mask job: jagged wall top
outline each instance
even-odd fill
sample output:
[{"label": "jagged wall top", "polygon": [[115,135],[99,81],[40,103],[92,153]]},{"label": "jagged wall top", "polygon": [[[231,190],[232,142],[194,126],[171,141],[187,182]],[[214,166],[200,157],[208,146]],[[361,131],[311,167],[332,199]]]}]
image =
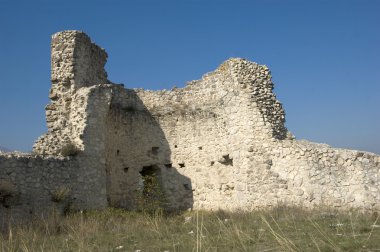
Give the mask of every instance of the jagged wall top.
[{"label": "jagged wall top", "polygon": [[290,132],[285,128],[285,112],[280,102],[276,98],[276,96],[273,92],[274,85],[272,81],[271,73],[266,65],[261,65],[244,59],[236,58],[228,61],[231,66],[232,64],[231,71],[235,79],[239,84],[241,88],[246,89],[250,96],[250,101],[257,106],[258,110],[259,110],[265,125],[270,125],[272,136],[277,139],[281,140],[289,137]]},{"label": "jagged wall top", "polygon": [[55,34],[52,36],[51,49],[51,77],[52,85],[56,85],[60,84],[64,86],[70,86],[76,89],[85,86],[108,83],[106,71],[103,69],[108,56],[104,49],[91,42],[90,38],[85,33],[78,31],[64,31]]},{"label": "jagged wall top", "polygon": [[324,146],[289,139],[285,124],[285,114],[281,104],[274,95],[270,71],[267,67],[239,58],[229,59],[214,71],[180,89],[152,91],[125,89],[120,85],[99,83],[108,82],[103,67],[107,56],[103,49],[93,44],[85,33],[74,31],[67,31],[53,35],[52,50],[52,85],[51,102],[46,108],[48,132],[38,139],[34,147],[35,153],[46,155],[60,155],[66,143],[72,143],[81,150],[75,158],[34,157],[16,158],[0,155],[0,179],[6,179],[20,188],[28,213],[33,203],[43,207],[51,205],[51,194],[56,186],[65,185],[72,189],[73,199],[86,209],[110,206],[131,206],[136,190],[141,190],[143,168],[156,166],[159,170],[166,194],[175,203],[173,207],[189,205],[199,209],[247,209],[287,204],[294,206],[312,207],[318,205],[351,208],[379,209],[380,205],[380,157],[371,153],[334,149]]},{"label": "jagged wall top", "polygon": [[[287,138],[288,131],[285,126],[285,113],[280,102],[276,98],[273,92],[273,85],[269,69],[265,66],[239,58],[231,58],[223,63],[213,72],[204,75],[201,80],[189,82],[186,87],[169,91],[137,92],[147,108],[152,111],[160,107],[164,111],[192,108],[203,110],[211,109],[216,106],[227,107],[225,103],[237,97],[244,100],[240,109],[251,107],[249,114],[253,117],[255,113],[260,114],[251,125],[257,129],[256,140],[272,138],[281,140]],[[75,97],[80,88],[109,83],[104,67],[107,57],[105,50],[92,42],[88,35],[80,31],[64,31],[52,35],[51,50],[52,84],[49,97],[52,101],[46,108],[46,113],[48,133],[38,139],[33,149],[38,153],[55,154],[61,148],[60,143],[72,142],[81,145],[80,137],[84,124],[78,118],[77,112],[83,110],[83,104],[79,104]]]},{"label": "jagged wall top", "polygon": [[107,78],[107,74],[104,68],[107,58],[107,54],[104,49],[91,42],[91,38],[81,31],[63,31],[53,35],[51,43],[51,87],[49,97],[52,101],[46,107],[46,117],[48,129],[48,133],[40,137],[36,142],[33,148],[36,153],[56,155],[62,144],[69,142],[81,143],[78,139],[83,127],[83,116],[78,116],[79,111],[83,110],[83,104],[76,102],[76,96],[78,89],[96,85],[110,83]]},{"label": "jagged wall top", "polygon": [[202,79],[189,82],[184,88],[173,88],[172,90],[150,91],[145,91],[141,89],[136,90],[150,111],[153,113],[160,109],[159,114],[178,113],[186,108],[190,111],[197,111],[212,110],[216,107],[227,107],[227,103],[237,97],[244,99],[244,103],[240,107],[240,111],[247,107],[251,107],[250,116],[255,117],[254,113],[260,114],[255,122],[252,126],[258,128],[259,133],[256,137],[272,138],[281,140],[289,137],[290,133],[285,126],[285,111],[273,92],[273,84],[271,75],[268,67],[240,58],[230,58],[224,62],[214,71],[203,75]]}]

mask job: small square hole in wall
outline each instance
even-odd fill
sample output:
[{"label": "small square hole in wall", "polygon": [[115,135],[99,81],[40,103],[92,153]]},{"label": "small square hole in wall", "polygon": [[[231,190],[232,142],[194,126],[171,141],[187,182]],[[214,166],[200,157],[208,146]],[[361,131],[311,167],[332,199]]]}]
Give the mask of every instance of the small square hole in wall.
[{"label": "small square hole in wall", "polygon": [[117,157],[120,153],[120,150],[117,150],[116,153]]},{"label": "small square hole in wall", "polygon": [[211,161],[210,164],[212,167],[215,163],[215,161]]},{"label": "small square hole in wall", "polygon": [[157,155],[158,153],[159,147],[152,147],[152,154],[153,154]]},{"label": "small square hole in wall", "polygon": [[179,146],[175,145],[174,144],[174,148],[177,148]]},{"label": "small square hole in wall", "polygon": [[183,185],[186,191],[187,190],[191,190],[191,186],[188,184],[183,184]]},{"label": "small square hole in wall", "polygon": [[229,154],[225,155],[223,155],[221,160],[217,161],[220,162],[220,163],[225,165],[228,166],[233,166],[233,158],[230,158]]},{"label": "small square hole in wall", "polygon": [[199,146],[198,149],[201,150],[204,148],[201,146]]},{"label": "small square hole in wall", "polygon": [[170,162],[169,164],[165,164],[165,167],[168,168],[172,168],[172,164]]},{"label": "small square hole in wall", "polygon": [[124,167],[126,168],[123,168],[124,173],[127,173],[129,169],[129,167]]},{"label": "small square hole in wall", "polygon": [[185,166],[185,163],[179,163],[179,167],[182,168],[186,167]]}]

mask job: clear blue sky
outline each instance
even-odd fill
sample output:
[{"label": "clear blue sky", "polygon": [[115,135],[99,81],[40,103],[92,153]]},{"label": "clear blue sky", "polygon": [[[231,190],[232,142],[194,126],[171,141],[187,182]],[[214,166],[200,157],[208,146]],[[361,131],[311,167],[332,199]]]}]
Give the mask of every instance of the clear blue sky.
[{"label": "clear blue sky", "polygon": [[111,81],[124,84],[128,87],[141,87],[151,89],[168,89],[175,85],[181,87],[188,81],[201,78],[202,74],[213,70],[225,60],[231,57],[241,57],[270,66],[278,99],[284,104],[288,129],[298,138],[327,143],[332,146],[357,149],[380,153],[380,1],[359,0],[355,1],[273,1],[269,0],[251,1],[228,0],[202,1],[142,1],[79,1],[35,1],[0,0],[0,146],[26,151],[30,150],[35,139],[46,131],[44,112],[44,107],[48,102],[48,93],[50,85],[50,38],[53,33],[67,29],[83,30],[98,44],[106,49],[109,55],[106,67]]}]

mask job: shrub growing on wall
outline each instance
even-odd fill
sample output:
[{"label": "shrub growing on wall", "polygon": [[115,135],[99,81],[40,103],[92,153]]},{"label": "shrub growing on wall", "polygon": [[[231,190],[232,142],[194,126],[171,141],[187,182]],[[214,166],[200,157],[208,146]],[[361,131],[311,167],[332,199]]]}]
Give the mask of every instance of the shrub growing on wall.
[{"label": "shrub growing on wall", "polygon": [[152,173],[153,174],[145,174],[142,178],[143,182],[143,186],[140,191],[137,192],[137,206],[138,210],[150,213],[152,213],[157,210],[165,210],[167,207],[167,199],[163,188],[156,174]]},{"label": "shrub growing on wall", "polygon": [[63,201],[68,197],[70,193],[70,189],[68,187],[64,186],[59,186],[61,187],[56,188],[56,190],[52,192],[52,201],[58,203]]},{"label": "shrub growing on wall", "polygon": [[76,146],[76,145],[71,142],[69,142],[63,146],[60,151],[60,154],[65,157],[72,156],[73,156],[77,155],[80,151]]},{"label": "shrub growing on wall", "polygon": [[4,180],[0,180],[0,204],[8,208],[10,205],[10,199],[15,196],[17,192],[15,187],[14,186],[14,185],[9,182]]}]

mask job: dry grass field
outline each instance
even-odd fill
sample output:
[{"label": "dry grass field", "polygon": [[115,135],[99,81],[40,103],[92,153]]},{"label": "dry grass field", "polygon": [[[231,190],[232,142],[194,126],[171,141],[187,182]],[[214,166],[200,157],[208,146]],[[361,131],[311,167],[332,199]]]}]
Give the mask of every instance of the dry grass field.
[{"label": "dry grass field", "polygon": [[161,210],[153,213],[129,212],[118,209],[109,209],[101,211],[73,213],[67,216],[52,216],[48,219],[32,221],[26,224],[9,226],[2,231],[0,238],[0,251],[133,251],[137,252],[154,251],[170,252],[197,251],[317,251],[380,251],[380,222],[377,214],[364,214],[357,212],[340,213],[333,210],[317,210],[309,211],[296,208],[278,207],[268,211],[237,212],[233,213],[221,211],[214,212],[200,211],[191,211],[173,215],[163,214]]}]

